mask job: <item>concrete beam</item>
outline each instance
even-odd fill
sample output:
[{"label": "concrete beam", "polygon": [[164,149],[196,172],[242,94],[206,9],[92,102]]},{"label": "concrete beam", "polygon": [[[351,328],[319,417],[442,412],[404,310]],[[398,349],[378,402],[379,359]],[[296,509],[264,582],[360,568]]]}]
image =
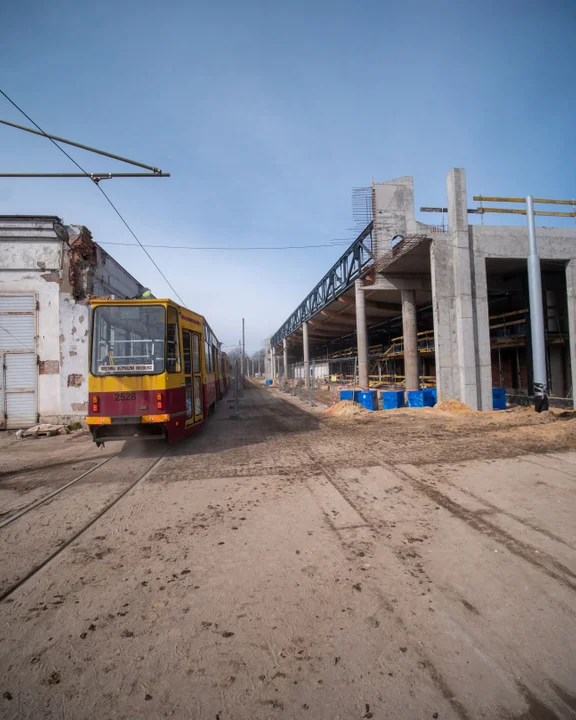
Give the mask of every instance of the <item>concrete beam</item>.
[{"label": "concrete beam", "polygon": [[342,330],[350,330],[351,326],[347,324],[327,322],[328,323],[320,323],[317,321],[309,321],[311,327],[315,330],[319,329]]},{"label": "concrete beam", "polygon": [[[400,312],[402,307],[401,303],[398,303],[379,301],[370,300],[366,299],[365,306],[367,310],[373,309],[374,310],[394,310]],[[338,302],[347,305],[355,305],[355,299],[350,297],[345,296],[338,298]],[[365,286],[365,292],[381,289],[373,285]]]},{"label": "concrete beam", "polygon": [[355,319],[353,315],[349,315],[333,312],[334,311],[323,310],[320,314],[326,317],[336,319],[342,322],[349,323],[353,325],[355,324]]},{"label": "concrete beam", "polygon": [[403,290],[423,290],[430,291],[431,287],[430,275],[391,276],[378,274],[375,283],[369,286],[370,290],[400,291]]}]

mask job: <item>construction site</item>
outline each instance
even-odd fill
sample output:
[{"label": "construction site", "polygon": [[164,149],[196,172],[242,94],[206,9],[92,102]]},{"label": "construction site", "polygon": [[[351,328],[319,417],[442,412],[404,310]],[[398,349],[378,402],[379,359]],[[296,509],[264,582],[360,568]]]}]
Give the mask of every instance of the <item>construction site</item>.
[{"label": "construction site", "polygon": [[[366,226],[353,244],[327,273],[270,340],[269,376],[290,380],[323,379],[326,383],[372,388],[417,390],[436,387],[438,400],[459,400],[475,410],[493,409],[493,389],[501,389],[511,403],[529,404],[534,398],[534,376],[528,267],[529,235],[526,225],[499,225],[469,224],[469,217],[483,217],[491,212],[527,214],[524,209],[502,207],[502,199],[524,204],[524,198],[478,198],[478,208],[468,208],[465,170],[455,168],[447,176],[447,207],[419,209],[441,215],[440,225],[427,225],[415,219],[413,178],[407,177],[374,184],[366,195]],[[553,406],[574,408],[575,347],[576,229],[539,227],[537,232],[543,311],[543,350],[546,391]],[[536,199],[536,215],[574,217],[574,203]]]},{"label": "construction site", "polygon": [[[267,343],[266,372],[247,378],[243,346],[236,357],[228,356],[203,317],[167,299],[158,299],[102,249],[85,226],[64,226],[56,216],[5,217],[0,224],[6,259],[0,308],[6,430],[0,434],[0,717],[8,719],[283,720],[568,720],[576,718],[576,537],[576,412],[574,408],[576,230],[468,224],[468,217],[491,207],[467,208],[464,170],[448,174],[446,207],[428,208],[442,217],[434,227],[415,221],[412,177],[376,184],[368,190],[368,223],[350,247]],[[541,289],[533,293],[536,242]],[[191,432],[174,437],[165,430],[172,423]]]}]

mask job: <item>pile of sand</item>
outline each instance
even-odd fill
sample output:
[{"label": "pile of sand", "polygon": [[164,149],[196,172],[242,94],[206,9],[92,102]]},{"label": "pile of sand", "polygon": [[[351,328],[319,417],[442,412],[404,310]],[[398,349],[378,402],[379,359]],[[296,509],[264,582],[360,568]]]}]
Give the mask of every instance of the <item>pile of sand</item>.
[{"label": "pile of sand", "polygon": [[435,404],[434,409],[446,412],[457,413],[470,413],[474,412],[468,405],[461,402],[457,400],[448,400]]},{"label": "pile of sand", "polygon": [[329,408],[325,413],[333,416],[347,418],[363,415],[369,412],[366,408],[356,402],[344,400],[336,403]]}]

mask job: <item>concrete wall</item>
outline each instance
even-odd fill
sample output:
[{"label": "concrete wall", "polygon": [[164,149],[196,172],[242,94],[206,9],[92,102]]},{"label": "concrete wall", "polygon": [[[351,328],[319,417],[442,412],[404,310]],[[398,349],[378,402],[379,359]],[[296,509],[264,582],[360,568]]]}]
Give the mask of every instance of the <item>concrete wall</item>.
[{"label": "concrete wall", "polygon": [[141,294],[145,288],[126,270],[105,251],[98,245],[96,249],[97,255],[97,262],[94,277],[92,293],[97,296],[106,296],[111,295],[124,298],[135,297]]},{"label": "concrete wall", "polygon": [[406,176],[383,182],[375,183],[373,187],[373,214],[374,218],[373,245],[373,250],[376,260],[391,251],[393,238],[398,235],[402,236],[430,231],[430,227],[415,220],[414,191],[414,181],[412,176]]},{"label": "concrete wall", "polygon": [[36,295],[38,306],[36,317],[36,352],[38,356],[38,412],[41,417],[51,419],[57,418],[60,414],[59,290],[62,277],[62,266],[63,244],[53,229],[53,222],[58,218],[0,218],[0,293],[7,295]]},{"label": "concrete wall", "polygon": [[68,293],[61,293],[59,309],[60,337],[60,378],[61,422],[72,422],[81,420],[87,414],[88,404],[88,391],[87,378],[89,359],[89,327],[90,313],[88,305],[76,302]]}]

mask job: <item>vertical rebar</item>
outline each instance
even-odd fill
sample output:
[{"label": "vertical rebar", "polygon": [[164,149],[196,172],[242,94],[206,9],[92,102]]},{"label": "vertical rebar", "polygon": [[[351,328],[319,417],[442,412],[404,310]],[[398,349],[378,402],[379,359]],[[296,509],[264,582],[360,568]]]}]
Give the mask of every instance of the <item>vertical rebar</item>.
[{"label": "vertical rebar", "polygon": [[533,198],[530,194],[526,199],[526,211],[528,226],[529,245],[528,266],[528,276],[531,334],[533,366],[533,378],[534,406],[537,413],[548,409],[548,396],[546,362],[544,321],[541,272],[540,260],[537,248],[533,202]]}]

